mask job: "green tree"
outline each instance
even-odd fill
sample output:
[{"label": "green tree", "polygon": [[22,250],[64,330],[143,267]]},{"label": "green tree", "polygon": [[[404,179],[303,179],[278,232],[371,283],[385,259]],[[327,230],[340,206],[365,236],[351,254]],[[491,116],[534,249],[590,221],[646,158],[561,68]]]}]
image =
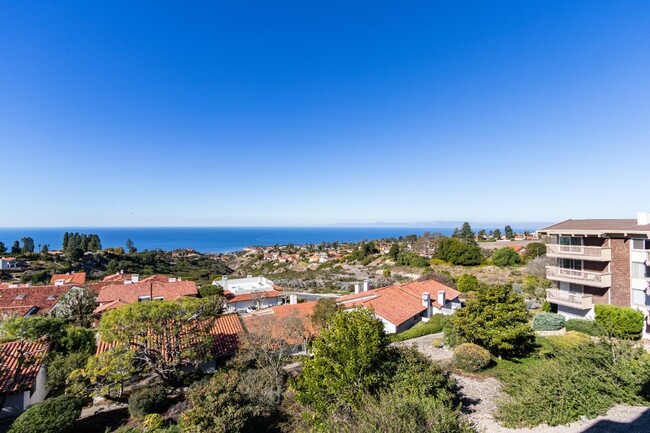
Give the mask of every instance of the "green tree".
[{"label": "green tree", "polygon": [[326,327],[329,321],[340,309],[340,308],[337,304],[335,299],[329,298],[320,298],[314,306],[313,313],[311,317],[312,322],[317,326],[322,328]]},{"label": "green tree", "polygon": [[457,288],[460,292],[465,293],[478,290],[479,286],[479,282],[477,277],[473,275],[469,274],[464,274],[458,278],[457,284]]},{"label": "green tree", "polygon": [[13,244],[11,249],[11,253],[14,254],[19,254],[21,253],[21,249],[19,241],[15,240]]},{"label": "green tree", "polygon": [[475,232],[471,228],[470,224],[465,221],[460,229],[456,228],[452,234],[452,237],[457,239],[464,243],[472,245],[476,243],[475,236]]},{"label": "green tree", "polygon": [[468,299],[465,307],[457,310],[452,319],[452,326],[461,340],[477,344],[498,356],[506,356],[524,353],[529,350],[534,338],[534,333],[528,321],[526,306],[522,298],[515,293],[509,285],[492,285],[482,287],[473,298]]},{"label": "green tree", "polygon": [[482,259],[481,248],[474,244],[467,244],[455,238],[448,238],[440,243],[438,250],[437,257],[455,265],[473,266],[481,264]]},{"label": "green tree", "polygon": [[509,266],[513,266],[521,262],[521,258],[517,252],[512,248],[508,247],[504,247],[496,250],[491,257],[493,262],[497,266],[502,267]]},{"label": "green tree", "polygon": [[133,253],[137,252],[137,248],[135,246],[134,242],[130,239],[129,238],[126,242],[126,248],[129,254],[133,254]]},{"label": "green tree", "polygon": [[303,364],[303,371],[296,384],[296,398],[301,403],[311,405],[318,416],[341,411],[345,413],[359,406],[365,393],[380,387],[383,377],[382,361],[388,356],[388,341],[382,322],[369,310],[363,308],[358,310],[338,312],[332,319],[328,328],[322,331],[313,344],[313,357],[306,359]]},{"label": "green tree", "polygon": [[[187,298],[174,301],[139,302],[105,312],[99,324],[99,332],[103,341],[109,343],[113,342],[134,351],[144,370],[150,370],[170,385],[177,385],[182,376],[183,369],[188,366],[196,366],[208,359],[212,345],[212,339],[208,331],[212,323],[211,318],[218,314],[223,304],[216,304],[211,300],[215,296],[204,299]],[[157,338],[152,340],[151,336],[156,334]]]},{"label": "green tree", "polygon": [[499,229],[495,229],[493,233],[493,239],[496,240],[500,240],[501,238],[502,233],[501,232]]},{"label": "green tree", "polygon": [[0,241],[0,254],[2,254],[6,253],[7,249],[4,243]]},{"label": "green tree", "polygon": [[532,242],[526,246],[525,258],[528,260],[536,258],[542,256],[546,254],[546,244],[539,242]]},{"label": "green tree", "polygon": [[83,368],[74,370],[68,375],[66,392],[75,395],[85,398],[97,394],[110,399],[121,398],[124,390],[124,384],[137,373],[135,353],[124,346],[119,346],[89,358]]},{"label": "green tree", "polygon": [[35,249],[34,242],[34,240],[30,237],[23,237],[21,240],[22,244],[23,242],[22,253],[33,253]]},{"label": "green tree", "polygon": [[46,257],[48,257],[47,256],[49,252],[49,248],[48,244],[43,244],[42,248],[41,249],[41,254]]},{"label": "green tree", "polygon": [[398,256],[399,256],[400,250],[399,246],[397,243],[393,243],[389,251],[388,256],[393,260],[397,260]]},{"label": "green tree", "polygon": [[505,235],[507,240],[513,240],[515,236],[514,232],[510,225],[506,225],[504,229]]},{"label": "green tree", "polygon": [[80,325],[89,326],[91,321],[91,316],[93,312],[98,305],[97,296],[92,290],[88,289],[74,287],[59,298],[57,305],[53,312],[56,317],[61,317]]},{"label": "green tree", "polygon": [[479,241],[483,240],[486,236],[487,237],[486,231],[484,229],[480,229],[477,234]]}]

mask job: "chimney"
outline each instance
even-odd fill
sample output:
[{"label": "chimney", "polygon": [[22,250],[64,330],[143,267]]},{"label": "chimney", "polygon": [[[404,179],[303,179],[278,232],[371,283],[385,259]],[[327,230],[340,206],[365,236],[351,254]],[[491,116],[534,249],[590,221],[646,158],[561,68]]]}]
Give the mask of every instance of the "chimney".
[{"label": "chimney", "polygon": [[637,215],[637,225],[646,225],[650,224],[650,212],[638,212]]},{"label": "chimney", "polygon": [[363,292],[367,292],[369,289],[369,282],[368,280],[364,280],[363,283]]},{"label": "chimney", "polygon": [[354,286],[354,292],[355,294],[359,294],[361,291],[361,287],[359,283],[355,283]]},{"label": "chimney", "polygon": [[119,274],[121,275],[125,272],[123,270],[120,270]]},{"label": "chimney", "polygon": [[252,277],[252,274],[248,274],[247,277],[249,279],[253,278]]},{"label": "chimney", "polygon": [[169,283],[173,283],[177,281],[178,280],[174,277],[169,277],[168,280]]},{"label": "chimney", "polygon": [[291,294],[290,297],[290,304],[293,305],[297,304],[298,299],[296,294]]},{"label": "chimney", "polygon": [[426,308],[425,313],[425,317],[430,317],[431,313],[431,305],[430,292],[423,292],[421,297],[422,299],[422,305]]},{"label": "chimney", "polygon": [[135,283],[139,282],[139,279],[140,275],[138,274],[132,274],[131,276],[131,280],[134,284]]},{"label": "chimney", "polygon": [[228,277],[225,275],[223,275],[222,278],[222,287],[225,289],[223,290],[228,290]]},{"label": "chimney", "polygon": [[258,282],[259,284],[263,284],[264,282],[264,280],[263,282],[264,278],[263,276],[259,276],[258,278]]},{"label": "chimney", "polygon": [[446,300],[446,294],[445,290],[439,290],[438,293],[438,302],[441,306],[441,308],[444,308]]}]

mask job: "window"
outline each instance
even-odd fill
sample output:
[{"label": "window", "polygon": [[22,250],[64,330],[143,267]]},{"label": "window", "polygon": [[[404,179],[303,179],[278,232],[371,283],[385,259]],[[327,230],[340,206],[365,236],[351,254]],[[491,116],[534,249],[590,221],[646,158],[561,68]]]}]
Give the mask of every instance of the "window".
[{"label": "window", "polygon": [[635,278],[646,278],[650,276],[650,274],[648,268],[645,264],[646,263],[636,262],[632,262],[632,277]]},{"label": "window", "polygon": [[582,260],[566,259],[558,259],[558,265],[560,268],[567,269],[578,270],[582,270]]},{"label": "window", "polygon": [[579,246],[583,245],[583,238],[577,237],[561,236],[559,240],[560,240],[560,245],[566,245]]},{"label": "window", "polygon": [[139,296],[138,299],[139,302],[148,301],[152,300],[150,296]]},{"label": "window", "polygon": [[635,250],[650,250],[650,239],[633,239],[632,242],[632,248]]}]

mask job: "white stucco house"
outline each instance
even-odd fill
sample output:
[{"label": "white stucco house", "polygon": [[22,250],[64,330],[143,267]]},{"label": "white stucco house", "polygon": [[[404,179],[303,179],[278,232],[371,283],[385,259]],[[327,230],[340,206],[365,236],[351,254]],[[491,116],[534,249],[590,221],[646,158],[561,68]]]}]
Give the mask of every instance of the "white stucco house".
[{"label": "white stucco house", "polygon": [[223,276],[221,281],[213,281],[212,285],[217,285],[222,287],[229,307],[237,311],[242,312],[248,307],[265,308],[283,304],[283,288],[274,284],[272,281],[262,276],[255,277],[249,276],[247,278],[233,279]]}]

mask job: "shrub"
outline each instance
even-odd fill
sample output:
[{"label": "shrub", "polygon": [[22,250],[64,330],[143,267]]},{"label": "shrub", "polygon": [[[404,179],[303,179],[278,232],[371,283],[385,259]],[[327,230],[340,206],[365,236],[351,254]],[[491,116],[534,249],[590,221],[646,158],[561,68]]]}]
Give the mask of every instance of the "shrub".
[{"label": "shrub", "polygon": [[554,336],[539,337],[535,340],[539,346],[538,353],[541,356],[554,356],[558,351],[575,348],[582,344],[590,342],[590,337],[582,333],[575,331],[568,331],[566,334]]},{"label": "shrub", "polygon": [[489,351],[475,344],[469,343],[463,343],[454,350],[453,362],[456,367],[467,372],[476,372],[481,370],[488,366],[491,359]]},{"label": "shrub", "polygon": [[565,329],[568,331],[575,331],[591,336],[599,336],[603,334],[600,326],[593,321],[578,319],[570,319],[565,322]]},{"label": "shrub", "polygon": [[394,342],[397,342],[419,337],[426,335],[438,333],[442,332],[444,326],[447,321],[448,317],[442,314],[436,314],[429,318],[429,322],[421,322],[409,329],[401,333],[391,335],[390,339]]},{"label": "shrub", "polygon": [[137,390],[129,397],[128,404],[129,413],[134,417],[138,419],[143,419],[146,415],[154,413],[162,413],[166,408],[166,394],[164,388],[160,385],[155,385]]},{"label": "shrub", "polygon": [[8,433],[68,433],[72,431],[76,419],[80,416],[81,410],[81,402],[73,396],[67,395],[51,398],[32,406],[15,420]]},{"label": "shrub", "polygon": [[157,413],[153,413],[145,416],[143,423],[143,427],[148,431],[154,432],[164,427],[164,420],[163,416]]},{"label": "shrub", "polygon": [[550,313],[539,313],[533,317],[532,325],[533,329],[540,331],[554,331],[559,330],[563,328],[565,323],[565,319],[562,315]]},{"label": "shrub", "polygon": [[494,264],[499,267],[512,266],[520,263],[521,259],[519,255],[513,248],[509,247],[505,247],[496,250],[491,257]]},{"label": "shrub", "polygon": [[476,276],[469,274],[464,274],[458,278],[457,283],[457,288],[461,293],[465,293],[478,290],[479,286],[479,282]]},{"label": "shrub", "polygon": [[596,323],[600,325],[612,335],[615,337],[625,339],[637,339],[641,337],[644,320],[644,316],[642,312],[628,307],[620,307],[612,305],[595,305]]},{"label": "shrub", "polygon": [[219,295],[223,295],[223,289],[221,286],[209,284],[204,284],[206,285],[202,285],[199,289],[199,293],[202,298],[204,298],[210,296]]},{"label": "shrub", "polygon": [[500,402],[495,418],[501,421],[508,427],[532,427],[543,423],[553,426],[565,424],[578,420],[583,416],[593,418],[604,413],[615,404],[647,404],[647,384],[650,379],[650,355],[626,342],[613,343],[606,341],[595,344],[586,338],[585,342],[571,348],[554,351],[553,356],[533,363],[522,363],[519,368],[505,372],[500,378],[504,384],[504,390],[511,397]]}]

